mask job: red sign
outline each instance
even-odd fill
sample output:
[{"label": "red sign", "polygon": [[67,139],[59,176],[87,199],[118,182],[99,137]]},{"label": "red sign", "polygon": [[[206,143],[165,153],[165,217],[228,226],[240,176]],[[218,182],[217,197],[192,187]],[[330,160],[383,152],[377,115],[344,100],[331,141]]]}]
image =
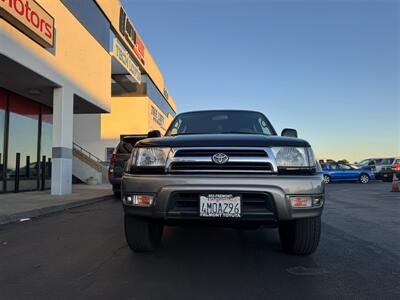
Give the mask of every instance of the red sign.
[{"label": "red sign", "polygon": [[10,23],[26,34],[44,47],[54,47],[54,18],[49,14],[37,3],[33,0],[0,0],[0,17],[5,19]]},{"label": "red sign", "polygon": [[121,33],[125,38],[126,42],[128,43],[135,54],[143,64],[145,63],[144,59],[145,51],[145,47],[143,42],[135,30],[131,21],[122,7],[120,9],[120,22],[119,27]]}]

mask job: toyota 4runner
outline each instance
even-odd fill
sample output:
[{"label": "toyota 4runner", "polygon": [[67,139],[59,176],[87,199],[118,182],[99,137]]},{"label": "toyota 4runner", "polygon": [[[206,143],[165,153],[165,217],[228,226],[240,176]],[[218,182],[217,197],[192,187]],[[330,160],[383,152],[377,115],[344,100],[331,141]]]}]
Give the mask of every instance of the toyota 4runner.
[{"label": "toyota 4runner", "polygon": [[324,184],[321,169],[308,142],[297,137],[297,132],[292,129],[283,129],[281,138],[277,134],[267,118],[259,112],[247,111],[218,110],[182,113],[176,117],[163,137],[150,138],[139,141],[135,146],[127,163],[121,186],[122,199],[125,215],[125,232],[127,243],[133,251],[154,251],[159,245],[162,237],[163,227],[168,225],[226,226],[236,228],[256,228],[263,227],[278,228],[282,247],[287,252],[300,255],[309,255],[315,251],[319,243],[321,227],[321,215],[324,204]]}]

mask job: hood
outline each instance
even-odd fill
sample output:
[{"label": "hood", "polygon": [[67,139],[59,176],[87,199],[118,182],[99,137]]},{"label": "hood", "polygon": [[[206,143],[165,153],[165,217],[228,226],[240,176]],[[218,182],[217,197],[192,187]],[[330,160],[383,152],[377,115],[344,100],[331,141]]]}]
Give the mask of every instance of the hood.
[{"label": "hood", "polygon": [[284,146],[305,147],[310,146],[307,141],[297,138],[290,137],[270,136],[250,134],[194,134],[192,135],[186,135],[168,136],[157,138],[150,138],[139,141],[135,146],[138,147],[271,147]]}]

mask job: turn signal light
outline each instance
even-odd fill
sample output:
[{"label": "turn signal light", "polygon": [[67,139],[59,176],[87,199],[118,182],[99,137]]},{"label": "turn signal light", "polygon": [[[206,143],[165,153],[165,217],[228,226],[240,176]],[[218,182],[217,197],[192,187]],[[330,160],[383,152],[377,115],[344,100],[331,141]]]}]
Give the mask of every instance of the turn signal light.
[{"label": "turn signal light", "polygon": [[145,206],[151,206],[153,202],[153,196],[147,195],[134,195],[130,196],[124,196],[123,199],[124,204],[128,205]]},{"label": "turn signal light", "polygon": [[117,159],[116,149],[115,148],[111,156],[110,163],[113,164],[111,163],[116,163]]},{"label": "turn signal light", "polygon": [[152,196],[146,195],[136,195],[134,196],[133,197],[133,204],[136,205],[148,206],[152,204],[153,198]]},{"label": "turn signal light", "polygon": [[307,208],[312,207],[312,197],[298,196],[291,196],[290,198],[291,206],[295,208]]}]

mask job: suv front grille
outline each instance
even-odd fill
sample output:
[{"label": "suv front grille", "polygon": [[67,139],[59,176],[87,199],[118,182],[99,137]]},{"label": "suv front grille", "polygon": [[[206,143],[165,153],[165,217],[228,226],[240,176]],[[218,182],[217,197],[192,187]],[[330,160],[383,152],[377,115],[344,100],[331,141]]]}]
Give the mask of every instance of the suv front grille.
[{"label": "suv front grille", "polygon": [[[172,173],[186,172],[199,173],[220,173],[224,172],[235,173],[272,173],[277,171],[275,160],[270,149],[262,148],[177,148],[179,149],[174,148],[170,156],[167,165],[166,171]],[[219,153],[222,153],[230,157],[226,163],[219,164],[213,161],[213,156]]]},{"label": "suv front grille", "polygon": [[177,150],[174,156],[175,157],[212,157],[214,154],[219,153],[223,153],[229,156],[242,157],[268,157],[267,153],[263,150],[249,150],[243,149],[245,150],[237,149],[192,149],[188,150],[182,149],[181,150]]},{"label": "suv front grille", "polygon": [[229,162],[225,164],[216,164],[212,162],[176,162],[171,165],[170,172],[179,171],[189,171],[197,172],[195,171],[212,172],[224,171],[237,172],[245,171],[250,172],[272,172],[272,167],[270,163],[262,163],[240,162]]}]

